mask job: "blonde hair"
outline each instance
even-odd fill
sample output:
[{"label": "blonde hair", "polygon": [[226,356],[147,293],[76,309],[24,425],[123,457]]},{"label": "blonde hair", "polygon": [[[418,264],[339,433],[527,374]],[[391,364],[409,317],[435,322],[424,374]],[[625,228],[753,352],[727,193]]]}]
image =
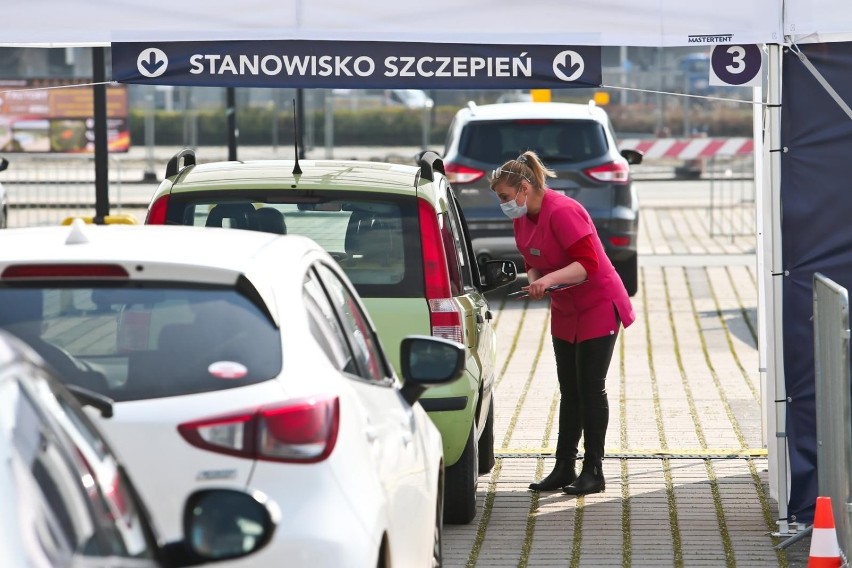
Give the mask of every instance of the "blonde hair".
[{"label": "blonde hair", "polygon": [[553,170],[546,167],[535,152],[529,149],[521,154],[518,158],[507,161],[501,166],[493,171],[490,182],[490,186],[492,190],[500,183],[505,183],[513,187],[519,187],[522,181],[526,180],[535,190],[541,190],[545,187],[546,177],[556,178],[556,174]]}]

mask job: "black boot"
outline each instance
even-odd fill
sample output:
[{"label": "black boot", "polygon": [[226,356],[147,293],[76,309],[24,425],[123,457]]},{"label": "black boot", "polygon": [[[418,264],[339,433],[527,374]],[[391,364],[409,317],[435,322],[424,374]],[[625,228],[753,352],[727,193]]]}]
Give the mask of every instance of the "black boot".
[{"label": "black boot", "polygon": [[588,459],[584,459],[583,468],[578,478],[572,483],[562,488],[564,493],[577,496],[601,492],[605,491],[605,479],[602,471],[601,460]]},{"label": "black boot", "polygon": [[541,481],[529,484],[529,489],[536,491],[554,491],[559,489],[574,482],[577,478],[575,470],[575,460],[567,458],[557,458],[553,471]]}]

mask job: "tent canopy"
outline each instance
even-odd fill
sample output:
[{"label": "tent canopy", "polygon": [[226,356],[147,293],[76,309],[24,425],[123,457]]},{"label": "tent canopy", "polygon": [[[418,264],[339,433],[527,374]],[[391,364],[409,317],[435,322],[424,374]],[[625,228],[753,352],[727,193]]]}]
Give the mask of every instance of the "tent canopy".
[{"label": "tent canopy", "polygon": [[685,2],[681,0],[539,0],[527,4],[506,0],[435,0],[418,4],[388,0],[355,1],[349,0],[291,0],[283,2],[248,0],[237,5],[229,0],[35,0],[6,3],[2,10],[4,22],[15,24],[0,28],[0,45],[55,47],[76,46],[106,46],[114,42],[143,41],[196,41],[272,39],[321,39],[339,41],[415,41],[441,43],[631,46],[666,47],[724,43],[741,44],[782,43],[816,43],[852,40],[852,15],[847,0],[717,0],[710,2]]},{"label": "tent canopy", "polygon": [[[544,0],[528,3],[505,0],[432,0],[422,3],[375,0],[363,3],[350,0],[293,0],[282,2],[247,0],[237,5],[232,1],[212,0],[37,0],[7,3],[2,10],[4,22],[15,22],[0,29],[0,45],[83,46],[108,45],[113,42],[301,39],[397,41],[480,44],[655,46],[660,47],[723,43],[741,44],[780,43],[783,36],[781,0],[715,0],[711,2],[685,2],[681,0]],[[791,25],[800,33],[851,30],[850,15],[839,0],[786,0],[787,12],[797,15]],[[837,18],[823,18],[821,11],[825,5],[835,8]]]}]

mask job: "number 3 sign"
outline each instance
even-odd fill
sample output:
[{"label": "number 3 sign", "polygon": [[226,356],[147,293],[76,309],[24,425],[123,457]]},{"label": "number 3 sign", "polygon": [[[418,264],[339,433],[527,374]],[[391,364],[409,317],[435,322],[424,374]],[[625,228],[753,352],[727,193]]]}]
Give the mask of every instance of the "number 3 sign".
[{"label": "number 3 sign", "polygon": [[710,60],[710,71],[709,84],[720,86],[760,86],[762,82],[762,76],[760,72],[762,68],[763,53],[760,47],[756,45],[715,45],[712,49]]}]

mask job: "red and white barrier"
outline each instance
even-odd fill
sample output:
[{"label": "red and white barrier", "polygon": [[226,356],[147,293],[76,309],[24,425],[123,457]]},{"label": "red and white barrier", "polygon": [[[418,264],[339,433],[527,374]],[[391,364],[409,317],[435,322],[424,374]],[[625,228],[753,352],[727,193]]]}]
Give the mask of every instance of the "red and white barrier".
[{"label": "red and white barrier", "polygon": [[619,148],[624,149],[634,149],[643,153],[645,158],[649,160],[668,158],[687,160],[720,156],[737,156],[752,155],[754,148],[754,142],[752,138],[740,137],[732,138],[646,138],[626,139],[619,141]]}]

